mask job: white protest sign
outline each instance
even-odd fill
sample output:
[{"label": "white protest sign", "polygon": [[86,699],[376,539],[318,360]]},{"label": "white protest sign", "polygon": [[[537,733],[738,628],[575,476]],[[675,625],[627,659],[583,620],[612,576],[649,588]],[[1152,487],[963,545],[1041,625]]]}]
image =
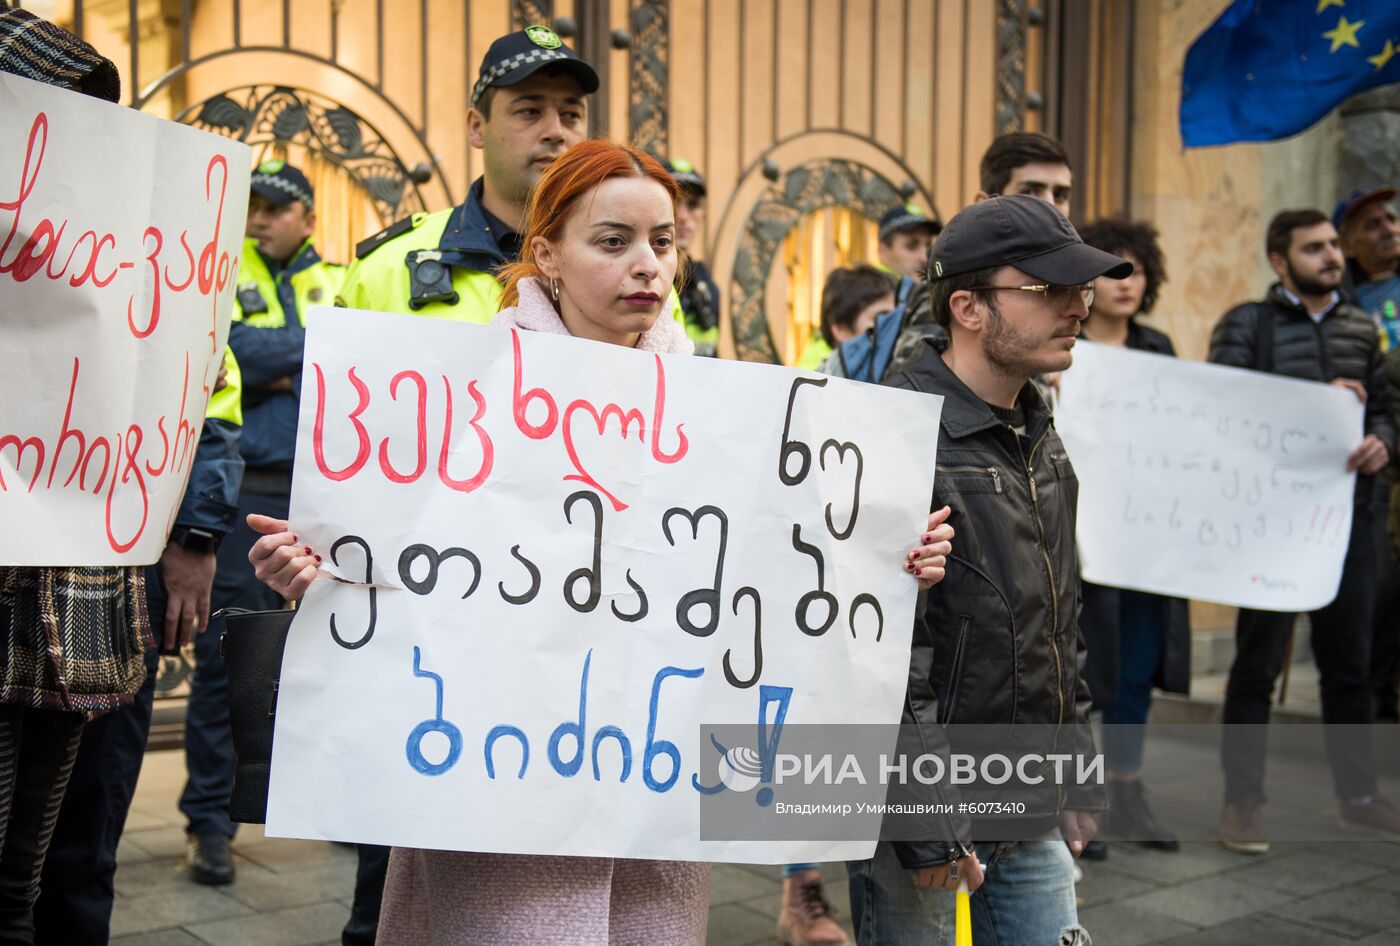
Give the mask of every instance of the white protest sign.
[{"label": "white protest sign", "polygon": [[858,723],[890,725],[891,751],[905,693],[916,586],[902,561],[927,526],[941,398],[764,366],[640,352],[577,339],[402,316],[314,308],[309,317],[291,526],[347,583],[316,581],[291,627],[280,680],[267,830],[272,835],[474,851],[776,862],[870,856],[874,842],[734,843],[700,841],[699,736],[701,723]]},{"label": "white protest sign", "polygon": [[1344,470],[1347,455],[1362,439],[1362,407],[1353,393],[1332,386],[1082,342],[1076,347],[1073,367],[1062,375],[1055,422],[1081,483],[1077,534],[1083,578],[1097,583],[1264,610],[1301,611],[1319,608],[1335,598],[1350,532],[1355,475]]},{"label": "white protest sign", "polygon": [[89,97],[9,75],[0,78],[0,427],[0,565],[139,565],[157,561],[181,499],[228,333],[248,191],[251,150],[237,142]]}]

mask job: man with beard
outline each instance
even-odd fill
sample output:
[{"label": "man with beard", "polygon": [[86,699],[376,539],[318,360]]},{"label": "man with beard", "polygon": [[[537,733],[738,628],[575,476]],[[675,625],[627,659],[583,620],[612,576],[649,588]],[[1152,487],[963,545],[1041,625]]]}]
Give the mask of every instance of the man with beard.
[{"label": "man with beard", "polygon": [[[1077,627],[1079,580],[1074,535],[1078,483],[1046,403],[1030,380],[1036,374],[1066,370],[1098,276],[1127,277],[1131,263],[1088,246],[1050,202],[1019,193],[977,201],[952,218],[933,247],[929,273],[931,312],[948,337],[928,340],[914,361],[887,384],[944,396],[932,509],[950,505],[956,537],[943,582],[919,598],[901,740],[912,740],[906,754],[935,755],[947,766],[949,752],[965,752],[969,732],[986,723],[1004,737],[1008,721],[1024,738],[1053,740],[1038,748],[1093,756],[1083,642]],[[849,863],[850,899],[859,944],[953,944],[954,892],[964,880],[971,891],[975,942],[1087,944],[1077,916],[1072,864],[1096,830],[1093,814],[1106,804],[1101,784],[1055,784],[1052,774],[1021,815],[971,818],[957,785],[908,779],[890,786],[890,801],[907,808],[936,805],[941,813],[918,825],[886,824],[888,837],[918,840],[881,840],[871,860]]]},{"label": "man with beard", "polygon": [[496,40],[488,50],[471,93],[467,124],[471,145],[483,151],[484,175],[473,183],[464,202],[448,210],[405,218],[360,243],[337,303],[352,308],[405,313],[486,324],[497,312],[502,291],[494,271],[520,254],[519,235],[530,189],[547,166],[568,148],[588,137],[588,96],[599,89],[598,74],[546,26],[532,26]]},{"label": "man with beard", "polygon": [[[1279,278],[1262,301],[1239,305],[1226,314],[1213,331],[1209,356],[1211,362],[1340,386],[1354,393],[1365,405],[1365,437],[1347,458],[1347,469],[1358,472],[1352,528],[1339,589],[1334,602],[1310,614],[1312,648],[1319,673],[1324,721],[1341,725],[1327,735],[1327,748],[1343,828],[1400,839],[1400,810],[1377,794],[1376,767],[1368,727],[1375,715],[1368,679],[1377,582],[1375,550],[1377,475],[1391,460],[1395,439],[1377,331],[1371,319],[1339,294],[1345,267],[1337,231],[1325,215],[1318,210],[1289,210],[1276,215],[1268,227],[1266,245],[1270,264]],[[1267,730],[1273,686],[1283,666],[1297,615],[1241,609],[1236,626],[1236,653],[1228,678],[1224,709],[1225,806],[1220,831],[1222,846],[1239,853],[1262,854],[1270,848],[1261,826]]]}]

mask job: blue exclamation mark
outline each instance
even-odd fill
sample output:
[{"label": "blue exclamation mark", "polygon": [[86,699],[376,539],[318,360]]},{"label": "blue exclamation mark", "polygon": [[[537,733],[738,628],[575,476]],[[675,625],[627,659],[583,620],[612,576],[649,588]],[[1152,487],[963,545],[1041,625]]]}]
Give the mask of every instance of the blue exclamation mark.
[{"label": "blue exclamation mark", "polygon": [[[757,749],[760,759],[762,782],[772,782],[778,747],[793,688],[764,685],[760,685],[760,704],[759,708]],[[765,786],[758,791],[755,800],[760,807],[768,807],[772,802],[774,793],[772,788]],[[769,729],[768,711],[770,704],[776,704],[776,709]]]}]

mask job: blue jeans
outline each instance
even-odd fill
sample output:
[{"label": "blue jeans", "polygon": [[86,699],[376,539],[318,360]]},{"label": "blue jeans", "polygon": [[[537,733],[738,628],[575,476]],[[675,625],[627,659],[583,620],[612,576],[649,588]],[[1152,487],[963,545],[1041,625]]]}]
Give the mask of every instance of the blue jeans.
[{"label": "blue jeans", "polygon": [[1112,706],[1103,713],[1104,732],[1103,745],[1107,768],[1116,772],[1135,773],[1141,768],[1146,724],[1152,701],[1153,680],[1160,666],[1164,631],[1163,620],[1165,612],[1162,599],[1154,594],[1123,590],[1119,594],[1119,664],[1116,695]]},{"label": "blue jeans", "polygon": [[[974,940],[978,946],[1056,946],[1061,943],[1088,946],[1089,938],[1078,926],[1071,854],[1057,832],[1037,841],[979,843],[974,846],[985,871],[985,882],[971,897]],[[859,946],[953,946],[955,933],[955,894],[941,889],[916,888],[912,872],[902,867],[890,842],[881,841],[871,860],[848,862],[852,918]],[[1073,931],[1068,938],[1061,938],[1064,931]]]}]

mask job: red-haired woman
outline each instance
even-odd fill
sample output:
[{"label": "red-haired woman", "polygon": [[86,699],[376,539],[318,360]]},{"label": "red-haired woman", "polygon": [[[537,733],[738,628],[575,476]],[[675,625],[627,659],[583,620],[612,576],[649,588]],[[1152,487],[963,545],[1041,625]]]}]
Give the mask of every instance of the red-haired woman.
[{"label": "red-haired woman", "polygon": [[[637,149],[592,139],[574,146],[549,167],[537,184],[527,212],[521,260],[501,271],[507,289],[495,324],[526,330],[567,335],[658,352],[693,352],[682,326],[670,316],[668,298],[680,260],[674,240],[677,184],[657,162]],[[539,855],[516,855],[395,848],[391,856],[377,940],[381,946],[630,946],[635,943],[683,946],[705,942],[710,867],[703,863]],[[259,578],[288,598],[299,597],[317,576],[316,559],[296,543],[285,522],[260,518],[250,526],[266,533],[249,552]],[[926,588],[942,577],[952,535],[944,509],[929,519],[922,546],[909,553],[904,568]]]}]

